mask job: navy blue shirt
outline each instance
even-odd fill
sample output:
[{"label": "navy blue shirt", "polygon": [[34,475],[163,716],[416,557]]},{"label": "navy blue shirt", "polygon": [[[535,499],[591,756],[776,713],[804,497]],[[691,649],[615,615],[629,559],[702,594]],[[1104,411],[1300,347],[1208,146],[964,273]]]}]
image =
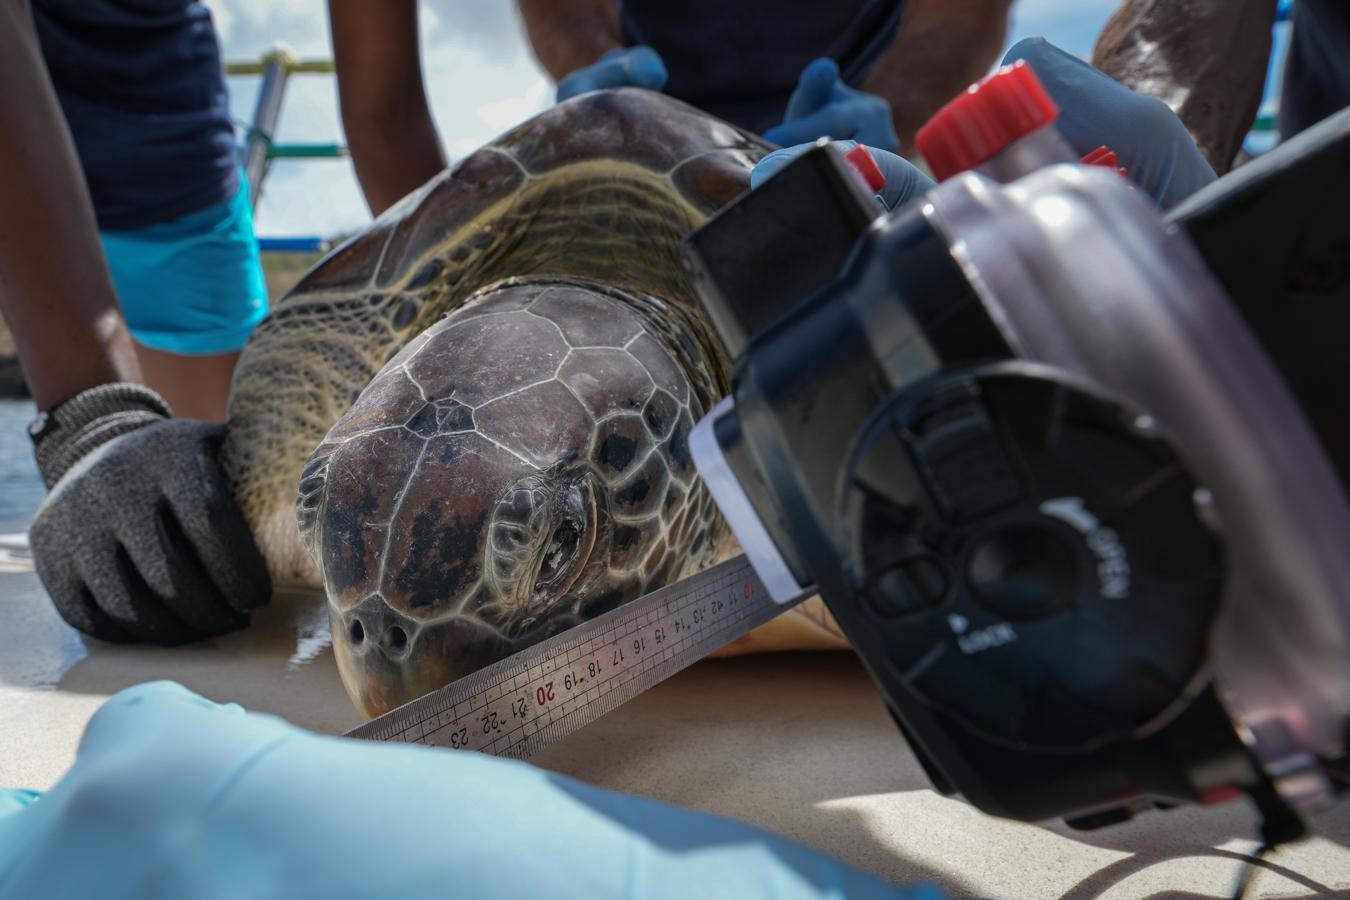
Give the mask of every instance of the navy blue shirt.
[{"label": "navy blue shirt", "polygon": [[857,88],[880,54],[893,42],[898,30],[903,0],[619,0],[620,22],[628,45],[648,44],[663,58],[670,76],[664,92],[757,133],[781,123],[787,102],[804,67],[817,57],[831,57],[839,64],[842,80]]},{"label": "navy blue shirt", "polygon": [[33,0],[33,14],[43,53],[76,145],[102,230],[134,229],[164,223],[230,199],[240,188],[236,140],[230,117],[218,42],[207,7],[189,0]]},{"label": "navy blue shirt", "polygon": [[1292,7],[1292,32],[1280,100],[1279,128],[1282,139],[1287,139],[1327,117],[1350,105],[1350,3],[1345,0],[1297,0]]}]

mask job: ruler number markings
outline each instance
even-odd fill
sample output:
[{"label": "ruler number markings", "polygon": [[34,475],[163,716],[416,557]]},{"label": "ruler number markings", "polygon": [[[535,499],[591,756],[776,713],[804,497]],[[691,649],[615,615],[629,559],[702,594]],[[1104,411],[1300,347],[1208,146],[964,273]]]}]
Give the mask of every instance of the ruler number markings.
[{"label": "ruler number markings", "polygon": [[[559,644],[544,658],[530,658],[528,648],[522,660],[493,675],[483,671],[488,680],[472,682],[477,692],[462,699],[453,695],[454,685],[402,708],[366,737],[413,742],[522,757],[567,734],[700,658],[699,648],[713,649],[743,631],[736,627],[756,613],[765,621],[781,610],[766,606],[760,596],[762,589],[744,564],[680,596],[665,598],[631,619],[618,618],[596,634],[585,634]],[[758,609],[751,608],[750,601],[758,601]]]}]

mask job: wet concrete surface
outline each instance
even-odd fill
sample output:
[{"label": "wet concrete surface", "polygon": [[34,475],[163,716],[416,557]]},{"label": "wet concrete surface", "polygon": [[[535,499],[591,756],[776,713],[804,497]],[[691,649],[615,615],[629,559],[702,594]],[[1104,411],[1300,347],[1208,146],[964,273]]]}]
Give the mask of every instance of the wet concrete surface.
[{"label": "wet concrete surface", "polygon": [[[890,721],[865,673],[847,653],[780,655],[702,662],[535,757],[535,763],[598,785],[721,814],[766,827],[899,883],[936,880],[954,897],[1118,899],[1229,897],[1244,854],[1254,848],[1255,822],[1243,804],[1151,814],[1105,832],[1079,833],[1062,826],[1005,822],[982,815],[962,802],[936,795]],[[236,702],[322,732],[340,733],[359,721],[337,679],[321,597],[302,592],[282,593],[245,632],[188,647],[172,649],[112,646],[84,640],[58,619],[32,571],[21,529],[42,495],[31,469],[26,482],[0,479],[0,631],[0,786],[49,787],[71,763],[83,726],[105,697],[126,686],[155,678],[172,678],[215,700]],[[1319,820],[1322,837],[1276,852],[1254,883],[1250,897],[1350,897],[1350,807],[1349,803]],[[22,404],[0,403],[0,474],[20,479],[31,456],[19,425],[28,420]]]},{"label": "wet concrete surface", "polygon": [[0,399],[0,533],[17,531],[38,507],[44,492],[33,458],[32,446],[26,428],[36,414],[32,402]]}]

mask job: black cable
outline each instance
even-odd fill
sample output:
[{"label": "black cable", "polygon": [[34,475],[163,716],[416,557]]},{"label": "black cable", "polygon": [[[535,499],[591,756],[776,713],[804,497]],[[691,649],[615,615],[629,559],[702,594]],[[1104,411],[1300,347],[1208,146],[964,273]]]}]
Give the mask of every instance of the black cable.
[{"label": "black cable", "polygon": [[1249,793],[1261,816],[1260,833],[1261,843],[1253,854],[1248,855],[1246,863],[1239,874],[1232,900],[1242,900],[1250,886],[1258,868],[1262,866],[1265,857],[1280,845],[1300,840],[1307,835],[1307,825],[1283,801],[1268,782]]},{"label": "black cable", "polygon": [[1232,900],[1242,900],[1250,886],[1261,863],[1266,855],[1275,849],[1275,845],[1263,842],[1254,853],[1249,855],[1239,873]]}]

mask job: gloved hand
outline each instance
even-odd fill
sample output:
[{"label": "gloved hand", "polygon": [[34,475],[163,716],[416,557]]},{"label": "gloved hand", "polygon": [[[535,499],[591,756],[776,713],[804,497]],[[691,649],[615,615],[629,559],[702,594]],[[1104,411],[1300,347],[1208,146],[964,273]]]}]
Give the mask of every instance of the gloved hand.
[{"label": "gloved hand", "polygon": [[840,78],[837,64],[830,58],[819,58],[807,65],[800,76],[798,85],[788,102],[783,123],[765,132],[763,138],[785,147],[812,141],[822,137],[840,140],[848,139],[888,151],[896,151],[900,144],[894,128],[890,105],[882,98],[848,87]]},{"label": "gloved hand", "polygon": [[666,83],[668,75],[665,65],[658,54],[646,45],[612,50],[603,55],[596,63],[570,73],[559,81],[556,94],[556,101],[561,102],[577,95],[598,89],[630,86],[659,91]]},{"label": "gloved hand", "polygon": [[1166,210],[1217,178],[1179,118],[1160,100],[1133,91],[1074,56],[1038,37],[1017,42],[1005,55],[1004,66],[1020,59],[1027,61],[1061,109],[1056,128],[1078,154],[1084,155],[1104,144],[1116,153],[1132,181],[1155,199]]},{"label": "gloved hand", "polygon": [[91,389],[54,409],[34,434],[39,467],[51,488],[30,529],[30,542],[37,571],[62,618],[80,631],[105,640],[178,644],[238,629],[248,623],[248,610],[269,602],[271,587],[266,566],[218,465],[217,456],[224,433],[224,425],[168,418],[168,407],[152,392],[140,386],[114,384]]},{"label": "gloved hand", "polygon": [[[887,182],[877,197],[888,210],[893,210],[914,198],[922,195],[934,186],[934,181],[903,158],[893,153],[873,147],[867,147]],[[751,174],[751,190],[757,187],[799,155],[814,146],[816,142],[808,142],[774,151],[767,155],[756,165]],[[856,141],[831,141],[842,155],[858,145]]]},{"label": "gloved hand", "polygon": [[210,702],[173,683],[158,682],[129,688],[110,698],[89,723],[74,766],[51,791],[0,816],[0,900],[169,897],[234,898],[531,897],[868,897],[938,898],[936,889],[902,891],[801,846],[742,824],[590,787],[521,763],[472,753],[317,736],[277,719]]}]

